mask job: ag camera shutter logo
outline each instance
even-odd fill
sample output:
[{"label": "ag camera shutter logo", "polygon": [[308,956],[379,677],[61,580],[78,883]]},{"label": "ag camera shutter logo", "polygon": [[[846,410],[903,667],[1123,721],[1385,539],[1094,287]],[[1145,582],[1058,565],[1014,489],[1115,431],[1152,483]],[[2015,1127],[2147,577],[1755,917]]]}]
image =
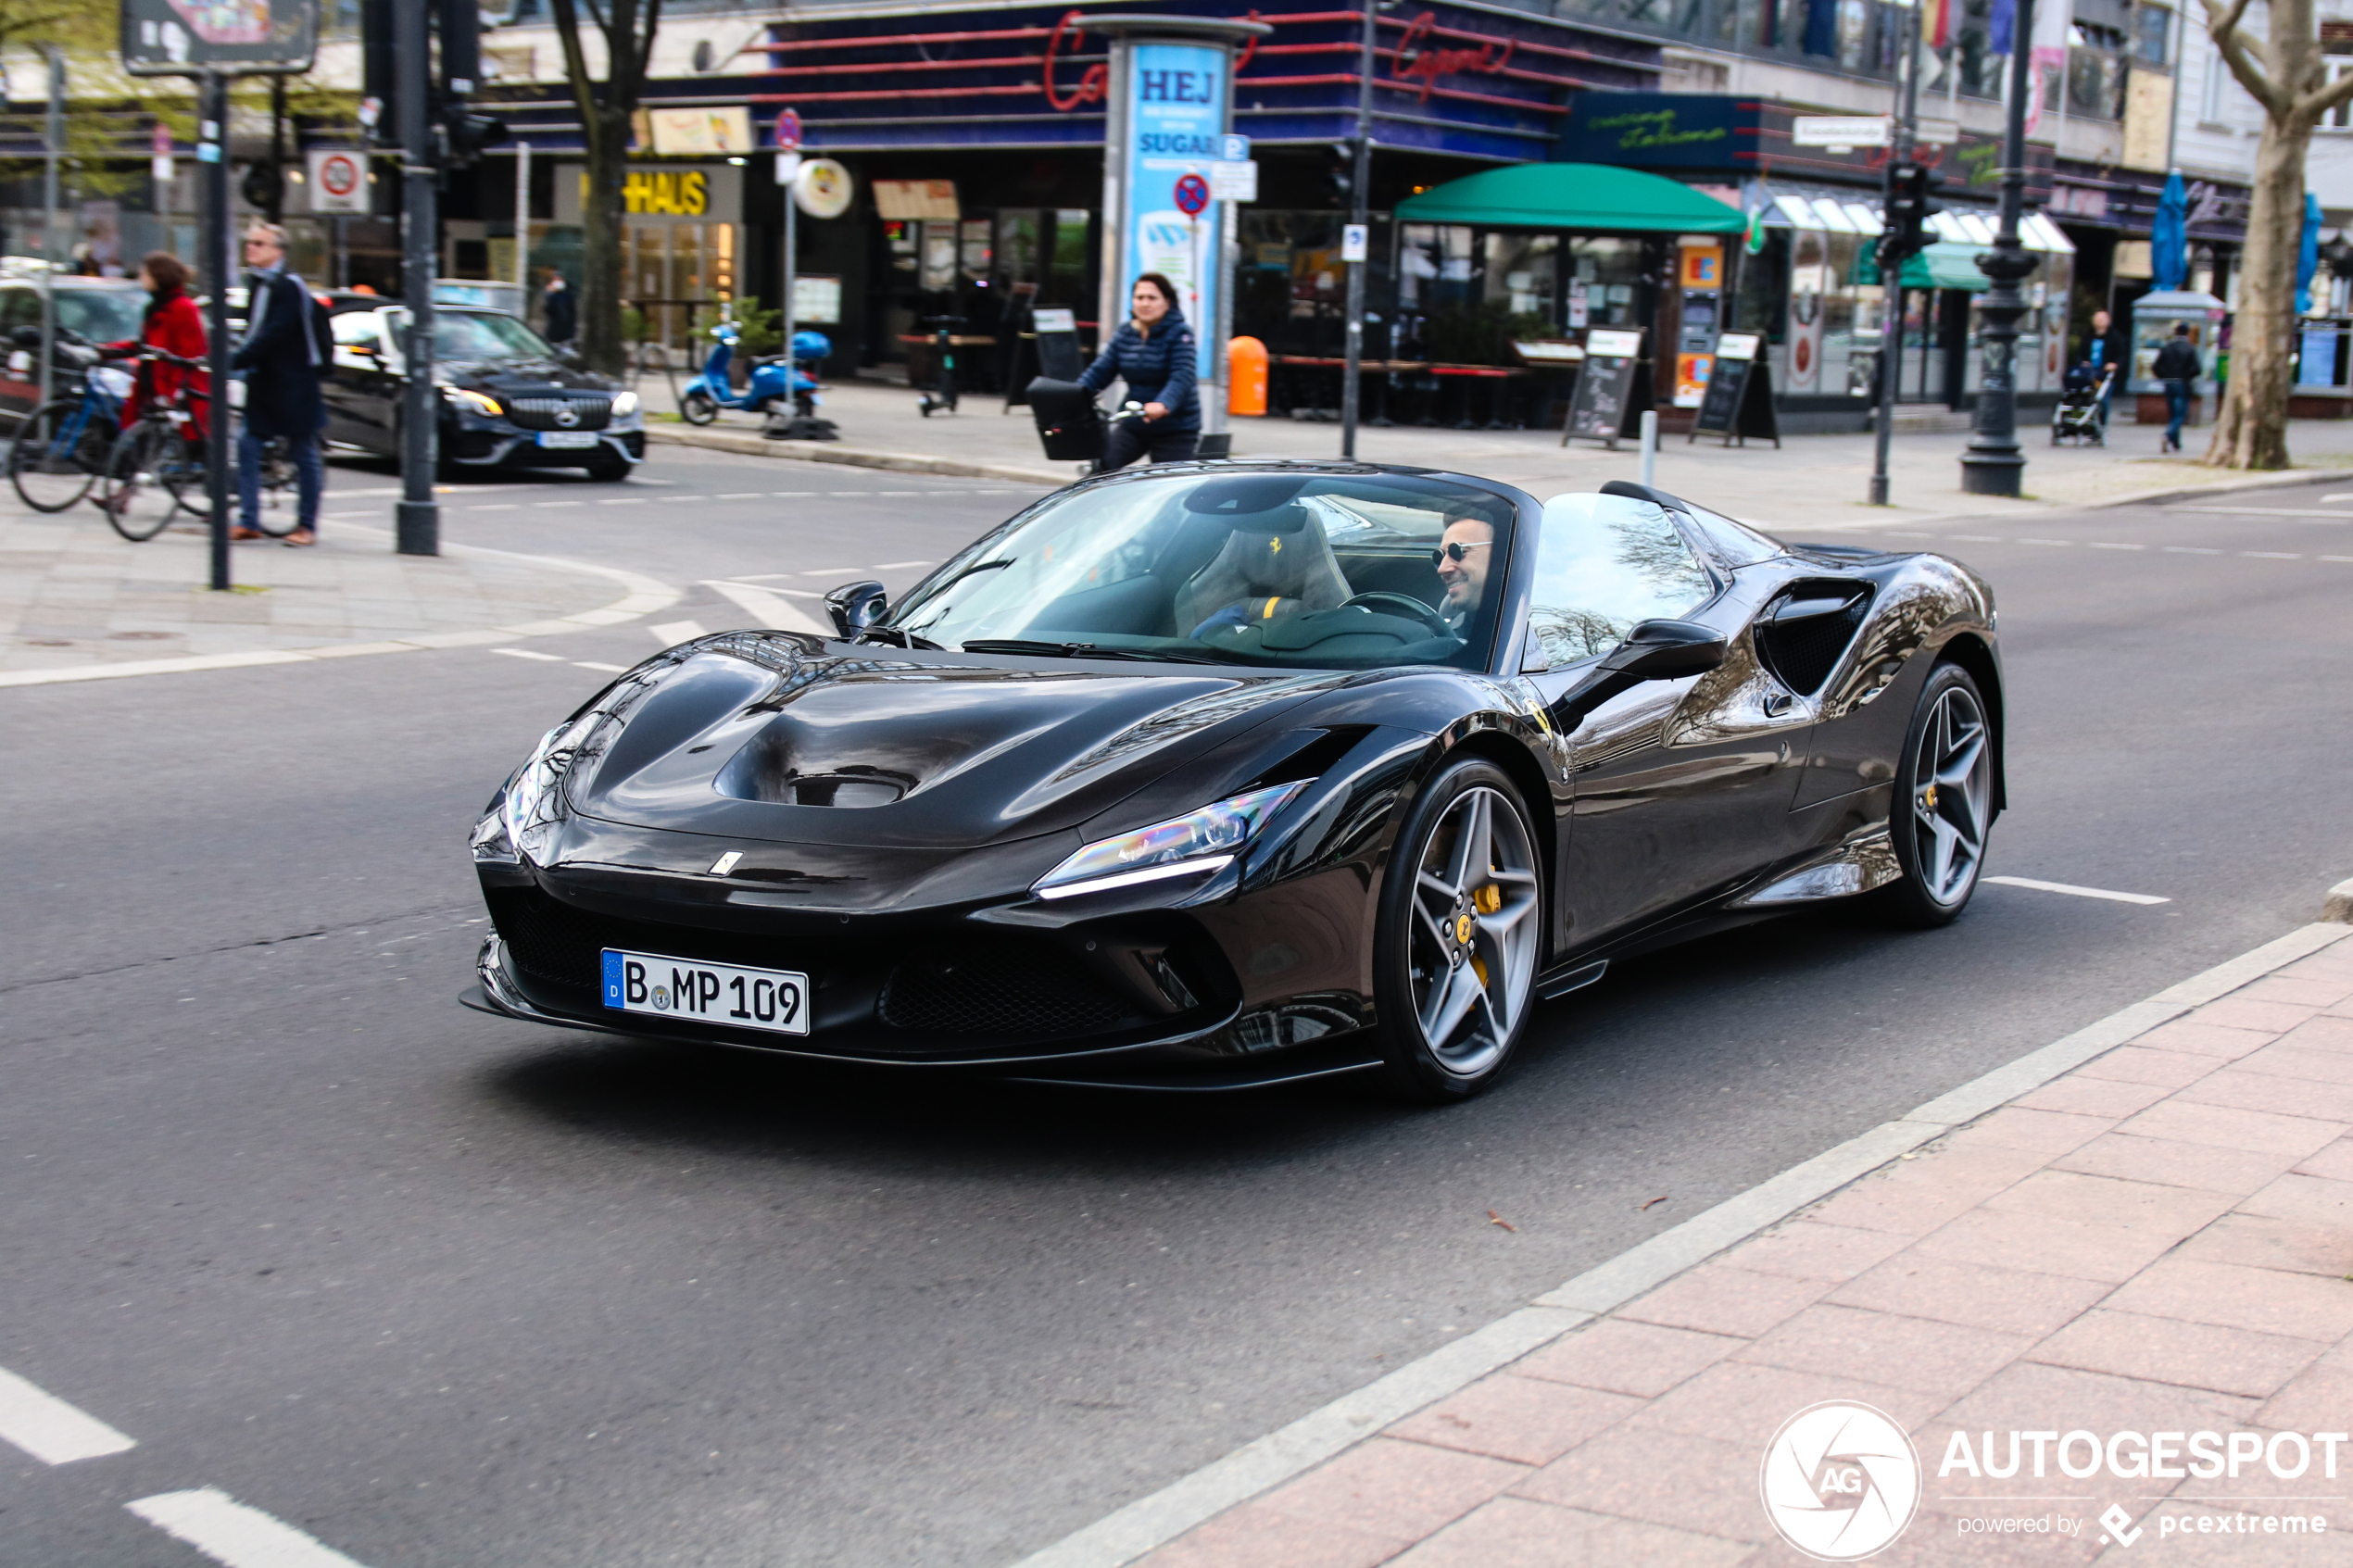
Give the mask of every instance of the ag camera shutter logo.
[{"label": "ag camera shutter logo", "polygon": [[1892,1544],[1912,1522],[1921,1489],[1921,1464],[1907,1434],[1881,1411],[1860,1403],[1829,1401],[1807,1408],[1786,1421],[1768,1445],[1760,1471],[1760,1493],[1767,1514],[1781,1537],[1797,1550],[1819,1561],[1842,1562],[1866,1559]]}]

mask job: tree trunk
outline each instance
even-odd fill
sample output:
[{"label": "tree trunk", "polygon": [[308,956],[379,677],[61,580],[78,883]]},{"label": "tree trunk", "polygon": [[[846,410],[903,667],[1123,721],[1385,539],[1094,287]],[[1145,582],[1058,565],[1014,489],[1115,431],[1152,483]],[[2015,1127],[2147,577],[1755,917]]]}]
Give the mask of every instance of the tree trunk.
[{"label": "tree trunk", "polygon": [[604,111],[587,136],[583,216],[582,297],[579,323],[581,355],[590,369],[610,375],[623,375],[626,367],[626,345],[622,325],[627,282],[624,196],[630,127],[628,113]]},{"label": "tree trunk", "polygon": [[2295,321],[2295,272],[2303,216],[2305,157],[2311,131],[2309,122],[2282,121],[2267,116],[2257,157],[2246,244],[2240,262],[2238,303],[2233,330],[2228,378],[2211,444],[2203,460],[2208,465],[2245,470],[2282,470],[2290,466],[2285,427],[2291,387],[2291,336]]}]

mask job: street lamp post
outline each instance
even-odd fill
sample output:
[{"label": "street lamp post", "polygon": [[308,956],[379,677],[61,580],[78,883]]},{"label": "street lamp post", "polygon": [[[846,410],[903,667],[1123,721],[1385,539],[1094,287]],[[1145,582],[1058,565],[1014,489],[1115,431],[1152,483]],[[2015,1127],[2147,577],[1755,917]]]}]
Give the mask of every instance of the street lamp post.
[{"label": "street lamp post", "polygon": [[1371,160],[1372,76],[1376,58],[1377,0],[1360,0],[1361,13],[1356,111],[1353,150],[1352,225],[1367,237],[1365,257],[1347,261],[1348,272],[1343,376],[1341,390],[1341,458],[1354,459],[1360,408],[1359,380],[1362,364],[1367,268],[1369,264],[1369,182]]},{"label": "street lamp post", "polygon": [[1897,379],[1901,371],[1904,329],[1902,270],[1906,257],[1893,242],[1897,204],[1897,170],[1908,165],[1915,154],[1921,5],[1917,1],[1904,14],[1899,69],[1903,84],[1891,126],[1890,151],[1882,198],[1883,232],[1880,245],[1882,317],[1875,420],[1875,465],[1869,489],[1869,505],[1890,505],[1890,459]]},{"label": "street lamp post", "polygon": [[1979,256],[1977,264],[1992,282],[1982,302],[1983,350],[1982,379],[1972,437],[1961,459],[1963,491],[1972,495],[2020,496],[2025,459],[2017,439],[2016,355],[2019,323],[2027,307],[2019,284],[2037,265],[2020,245],[2020,235],[2025,173],[2025,115],[2031,84],[2033,0],[2016,0],[1998,227],[1993,249]]}]

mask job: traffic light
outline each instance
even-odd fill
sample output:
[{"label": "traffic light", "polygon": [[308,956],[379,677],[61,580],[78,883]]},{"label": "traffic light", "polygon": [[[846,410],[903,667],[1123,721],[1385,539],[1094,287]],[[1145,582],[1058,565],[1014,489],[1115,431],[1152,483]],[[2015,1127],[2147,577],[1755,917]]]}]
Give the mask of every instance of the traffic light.
[{"label": "traffic light", "polygon": [[1328,188],[1333,207],[1352,209],[1354,204],[1353,177],[1355,155],[1353,145],[1347,143],[1334,143],[1328,146],[1333,161],[1328,172]]},{"label": "traffic light", "polygon": [[453,105],[445,111],[444,127],[447,168],[458,168],[472,164],[489,144],[505,137],[508,129],[506,121],[499,117],[476,113],[461,106]]},{"label": "traffic light", "polygon": [[1924,250],[1933,240],[1929,220],[1944,208],[1934,197],[1944,183],[1944,177],[1923,163],[1909,161],[1894,165],[1890,171],[1890,193],[1881,246],[1882,265],[1892,270],[1907,257]]},{"label": "traffic light", "polygon": [[274,161],[263,160],[247,165],[240,183],[241,194],[247,205],[260,210],[275,222],[283,207],[285,180],[282,167]]},{"label": "traffic light", "polygon": [[393,0],[361,0],[362,67],[362,97],[359,118],[368,141],[376,145],[397,145],[400,137],[393,111],[396,72],[396,42]]}]

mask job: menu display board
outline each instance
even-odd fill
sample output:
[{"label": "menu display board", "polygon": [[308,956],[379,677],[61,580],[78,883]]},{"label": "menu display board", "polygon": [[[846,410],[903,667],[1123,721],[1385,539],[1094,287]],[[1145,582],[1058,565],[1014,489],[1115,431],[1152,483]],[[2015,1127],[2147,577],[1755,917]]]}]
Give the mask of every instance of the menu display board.
[{"label": "menu display board", "polygon": [[1560,443],[1565,447],[1572,438],[1601,440],[1614,449],[1617,440],[1636,433],[1641,414],[1653,407],[1647,363],[1642,354],[1643,332],[1640,330],[1596,329],[1587,332],[1584,360]]},{"label": "menu display board", "polygon": [[1723,436],[1728,445],[1737,437],[1743,445],[1750,435],[1771,439],[1778,449],[1780,444],[1777,418],[1771,399],[1769,368],[1761,358],[1761,334],[1731,332],[1720,336],[1716,354],[1716,364],[1689,438],[1694,442],[1700,433]]}]

